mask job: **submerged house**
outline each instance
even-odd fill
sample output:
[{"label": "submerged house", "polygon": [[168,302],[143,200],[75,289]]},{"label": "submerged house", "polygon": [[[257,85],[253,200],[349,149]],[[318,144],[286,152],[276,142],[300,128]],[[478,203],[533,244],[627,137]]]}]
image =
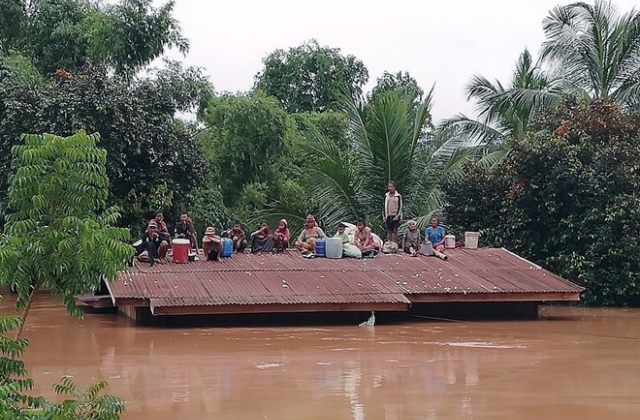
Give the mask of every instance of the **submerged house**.
[{"label": "submerged house", "polygon": [[82,297],[83,303],[96,307],[115,306],[120,313],[134,320],[163,316],[194,315],[354,312],[387,312],[435,315],[452,314],[456,316],[477,315],[536,317],[538,305],[545,302],[578,302],[584,289],[504,249],[499,248],[459,249],[447,250],[448,260],[431,257],[412,258],[403,254],[381,255],[372,259],[305,259],[295,252],[257,255],[235,254],[218,262],[196,261],[182,264],[170,263],[150,265],[140,263],[121,273],[116,281],[108,284],[108,297]]}]

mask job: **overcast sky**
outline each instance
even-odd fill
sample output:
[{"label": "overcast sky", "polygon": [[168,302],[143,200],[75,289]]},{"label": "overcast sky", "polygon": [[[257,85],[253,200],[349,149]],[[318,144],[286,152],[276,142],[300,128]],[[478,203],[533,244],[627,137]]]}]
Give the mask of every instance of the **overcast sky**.
[{"label": "overcast sky", "polygon": [[[217,91],[246,91],[252,87],[254,75],[262,68],[261,59],[277,48],[288,49],[314,37],[322,45],[340,48],[344,54],[353,54],[365,63],[370,75],[369,90],[383,71],[408,71],[426,91],[435,82],[434,118],[438,120],[461,112],[473,115],[473,105],[466,101],[464,88],[472,74],[481,74],[492,79],[508,81],[518,55],[527,47],[536,56],[543,39],[542,20],[555,5],[571,3],[554,0],[394,0],[227,0],[176,0],[175,17],[180,21],[183,33],[191,42],[190,53],[181,60],[190,65],[203,67]],[[628,12],[635,4],[635,0],[616,0],[620,12]],[[181,57],[173,52],[168,55],[174,59]]]}]

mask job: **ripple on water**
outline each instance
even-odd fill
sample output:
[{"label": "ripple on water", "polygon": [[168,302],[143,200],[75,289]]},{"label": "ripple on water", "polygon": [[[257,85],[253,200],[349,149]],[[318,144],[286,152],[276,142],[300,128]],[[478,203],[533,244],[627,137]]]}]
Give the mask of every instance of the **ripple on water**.
[{"label": "ripple on water", "polygon": [[284,364],[278,363],[260,363],[262,364],[257,364],[255,367],[258,369],[266,369],[279,367],[284,366]]},{"label": "ripple on water", "polygon": [[523,349],[528,347],[524,345],[503,344],[488,342],[477,342],[472,341],[468,342],[453,342],[433,343],[430,344],[436,344],[444,346],[462,347],[479,348],[485,348],[508,349]]}]

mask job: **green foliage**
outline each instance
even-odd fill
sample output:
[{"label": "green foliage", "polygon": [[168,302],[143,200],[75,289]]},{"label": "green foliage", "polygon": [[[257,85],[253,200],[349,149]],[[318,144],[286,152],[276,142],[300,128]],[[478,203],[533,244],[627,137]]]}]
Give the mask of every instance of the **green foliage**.
[{"label": "green foliage", "polygon": [[0,54],[4,52],[8,52],[16,40],[20,37],[22,24],[25,17],[23,9],[23,0],[0,0]]},{"label": "green foliage", "polygon": [[182,212],[188,212],[199,235],[203,234],[206,226],[215,226],[219,231],[226,228],[232,222],[232,218],[223,201],[223,197],[219,187],[215,186],[211,181],[189,193],[185,198],[185,202],[182,206]]},{"label": "green foliage", "polygon": [[102,395],[102,391],[108,386],[105,382],[99,382],[86,389],[81,388],[71,377],[63,377],[60,382],[54,385],[54,390],[58,395],[72,397],[59,404],[49,405],[46,411],[55,420],[118,420],[125,410],[125,404],[123,399],[110,395]]},{"label": "green foliage", "polygon": [[68,310],[77,317],[81,315],[74,302],[74,295],[86,293],[99,287],[102,277],[107,281],[114,280],[119,270],[124,269],[133,252],[128,244],[129,230],[114,227],[119,217],[117,208],[105,208],[109,181],[106,175],[106,152],[96,147],[98,135],[88,136],[83,131],[66,138],[49,135],[25,135],[23,145],[13,147],[13,166],[16,172],[10,177],[9,210],[0,248],[0,280],[2,284],[15,283],[19,294],[17,306],[24,307],[30,294],[30,286],[34,283],[50,290],[61,297]]},{"label": "green foliage", "polygon": [[[306,160],[310,163],[300,170],[300,176],[311,192],[307,201],[307,212],[313,212],[316,208],[322,225],[333,230],[340,221],[353,221],[362,216],[375,228],[381,228],[381,208],[388,181],[395,181],[404,198],[404,208],[405,218],[423,215],[420,223],[426,223],[425,218],[440,207],[438,183],[440,176],[457,166],[452,162],[459,159],[458,155],[442,158],[436,152],[448,142],[456,142],[449,138],[435,136],[424,139],[423,134],[430,123],[431,94],[427,96],[423,102],[416,106],[414,92],[402,90],[392,90],[376,96],[374,100],[367,104],[348,98],[343,99],[343,106],[349,121],[349,136],[353,141],[353,151],[341,149],[336,143],[316,132],[309,133],[304,147],[309,156]],[[300,212],[300,205],[288,206],[280,200],[273,210],[278,217],[304,216],[305,212]]]},{"label": "green foliage", "polygon": [[204,119],[209,129],[200,136],[200,141],[207,154],[216,182],[220,187],[227,207],[234,207],[242,202],[242,195],[246,186],[253,183],[266,185],[271,198],[278,195],[279,190],[278,186],[281,176],[281,167],[286,164],[283,158],[294,132],[294,123],[290,116],[282,110],[275,99],[258,93],[249,96],[225,96],[213,99],[210,103]]},{"label": "green foliage", "polygon": [[[525,49],[518,59],[511,81],[506,87],[499,81],[492,82],[483,76],[479,75],[474,75],[466,88],[468,99],[475,101],[478,118],[475,120],[461,114],[445,121],[443,125],[456,127],[459,131],[458,135],[470,144],[493,144],[506,146],[508,140],[514,138],[522,138],[537,115],[547,109],[549,105],[557,102],[562,85],[558,79],[539,68],[534,62],[529,51]],[[527,102],[522,100],[524,95],[530,98]]]},{"label": "green foliage", "polygon": [[497,170],[491,170],[475,162],[467,162],[463,168],[463,176],[445,180],[442,187],[445,194],[444,212],[446,216],[446,222],[449,226],[451,233],[459,237],[463,237],[465,231],[481,232],[480,245],[500,245],[502,239],[498,227],[502,226],[502,219],[505,215],[506,203],[500,200],[508,190],[510,185],[506,180],[502,179],[500,174]]},{"label": "green foliage", "polygon": [[11,1],[11,24],[1,38],[6,49],[11,48],[31,58],[43,74],[52,73],[61,68],[74,73],[89,64],[109,65],[118,75],[133,76],[136,71],[147,65],[169,48],[176,47],[183,53],[188,50],[188,42],[180,34],[180,28],[172,16],[174,0],[154,9],[152,0],[122,0],[115,4],[82,0],[41,0],[37,1]]},{"label": "green foliage", "polygon": [[565,79],[569,82],[573,91],[609,102],[636,107],[640,104],[640,82],[637,76],[640,72],[640,62],[637,58],[640,50],[640,11],[632,10],[620,16],[613,3],[607,0],[596,0],[594,5],[581,2],[555,7],[543,21],[546,39],[542,46],[541,58],[554,67],[561,68]]},{"label": "green foliage", "polygon": [[377,83],[376,85],[369,94],[369,100],[372,101],[379,95],[383,94],[390,91],[403,90],[415,97],[415,102],[419,103],[423,101],[424,97],[424,92],[415,79],[407,72],[400,72],[393,74],[385,71],[382,76],[377,79]]},{"label": "green foliage", "polygon": [[0,80],[7,76],[13,77],[17,78],[20,84],[32,87],[36,87],[42,85],[45,81],[45,80],[31,61],[27,58],[15,52],[11,52],[5,55],[0,54],[0,76]]},{"label": "green foliage", "polygon": [[63,377],[60,382],[54,386],[54,391],[59,395],[71,397],[60,403],[47,402],[44,398],[28,395],[34,384],[33,380],[28,377],[24,362],[20,358],[24,353],[28,344],[28,340],[15,340],[8,337],[8,333],[18,328],[20,324],[20,319],[15,317],[0,317],[0,419],[5,420],[118,420],[125,409],[124,401],[117,397],[101,394],[106,387],[106,383],[100,382],[85,390],[81,388],[69,377]]},{"label": "green foliage", "polygon": [[282,50],[277,50],[270,54],[263,60],[264,69],[256,75],[255,88],[277,98],[285,110],[291,113],[308,112],[322,112],[326,110],[337,109],[337,103],[341,96],[342,89],[347,88],[355,92],[361,92],[361,88],[368,80],[368,71],[362,62],[352,55],[346,57],[341,54],[340,49],[320,46],[316,40],[311,40],[304,44],[286,51]]},{"label": "green foliage", "polygon": [[177,113],[198,106],[200,99],[191,89],[181,90],[185,84],[192,87],[203,81],[193,69],[187,70],[181,84],[170,83],[179,75],[173,66],[169,75],[162,73],[154,78],[125,83],[109,75],[106,68],[88,68],[83,72],[64,78],[56,77],[55,82],[33,90],[12,77],[10,72],[3,79],[0,71],[0,136],[2,140],[0,158],[0,192],[7,189],[3,184],[10,171],[10,148],[17,143],[23,132],[53,132],[68,136],[81,129],[101,133],[101,144],[110,156],[106,163],[107,175],[111,181],[109,203],[122,208],[124,225],[134,225],[148,218],[149,214],[172,202],[173,198],[192,190],[204,182],[209,169],[192,128],[176,118]]},{"label": "green foliage", "polygon": [[307,112],[305,113],[293,114],[296,124],[299,133],[303,135],[310,132],[321,135],[336,143],[341,150],[348,150],[352,148],[351,140],[348,135],[348,122],[345,114],[337,111],[327,111],[320,113]]},{"label": "green foliage", "polygon": [[26,377],[27,374],[24,362],[19,359],[24,352],[28,344],[28,340],[14,340],[6,336],[6,333],[16,329],[20,323],[20,319],[15,317],[0,317],[0,419],[14,419],[27,418],[22,405],[26,403],[33,406],[41,405],[42,399],[30,398],[23,394],[33,388],[33,381]]},{"label": "green foliage", "polygon": [[640,200],[637,193],[640,187],[640,114],[623,114],[619,107],[595,100],[589,105],[575,105],[549,115],[538,124],[539,130],[514,143],[511,154],[488,174],[477,168],[469,171],[461,181],[445,184],[448,223],[464,230],[480,228],[486,240],[493,245],[504,246],[587,288],[584,302],[605,305],[640,305],[640,290],[638,286],[640,267],[637,257],[640,250]]},{"label": "green foliage", "polygon": [[[596,0],[594,5],[580,2],[555,7],[542,22],[546,38],[542,46],[540,61],[545,66],[541,71],[539,66],[533,67],[531,72],[520,72],[520,76],[530,74],[534,77],[525,77],[507,89],[501,89],[491,103],[500,104],[499,108],[538,112],[558,104],[564,95],[574,96],[584,100],[599,99],[631,109],[637,109],[640,105],[640,82],[636,76],[640,71],[640,63],[637,58],[640,47],[640,12],[634,9],[620,16],[614,6],[609,0]],[[514,121],[528,122],[522,117]],[[519,129],[516,134],[525,133]],[[536,76],[543,76],[538,81]]]},{"label": "green foliage", "polygon": [[160,57],[168,48],[176,48],[185,55],[189,48],[188,40],[181,35],[178,23],[172,16],[175,0],[166,1],[160,8],[153,7],[153,0],[122,0],[118,3],[105,6],[89,17],[92,24],[91,28],[89,52],[90,56],[95,62],[109,65],[114,68],[116,73],[131,76],[139,69],[151,63],[155,58]]}]

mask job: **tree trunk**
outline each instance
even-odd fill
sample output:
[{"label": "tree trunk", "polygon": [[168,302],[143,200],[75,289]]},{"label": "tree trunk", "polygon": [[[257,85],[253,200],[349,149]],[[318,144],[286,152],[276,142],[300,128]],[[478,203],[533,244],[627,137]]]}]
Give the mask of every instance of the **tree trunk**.
[{"label": "tree trunk", "polygon": [[40,287],[40,283],[36,283],[33,289],[30,294],[26,305],[22,312],[20,324],[16,334],[15,340],[20,340],[26,320],[27,316],[36,294]]}]

